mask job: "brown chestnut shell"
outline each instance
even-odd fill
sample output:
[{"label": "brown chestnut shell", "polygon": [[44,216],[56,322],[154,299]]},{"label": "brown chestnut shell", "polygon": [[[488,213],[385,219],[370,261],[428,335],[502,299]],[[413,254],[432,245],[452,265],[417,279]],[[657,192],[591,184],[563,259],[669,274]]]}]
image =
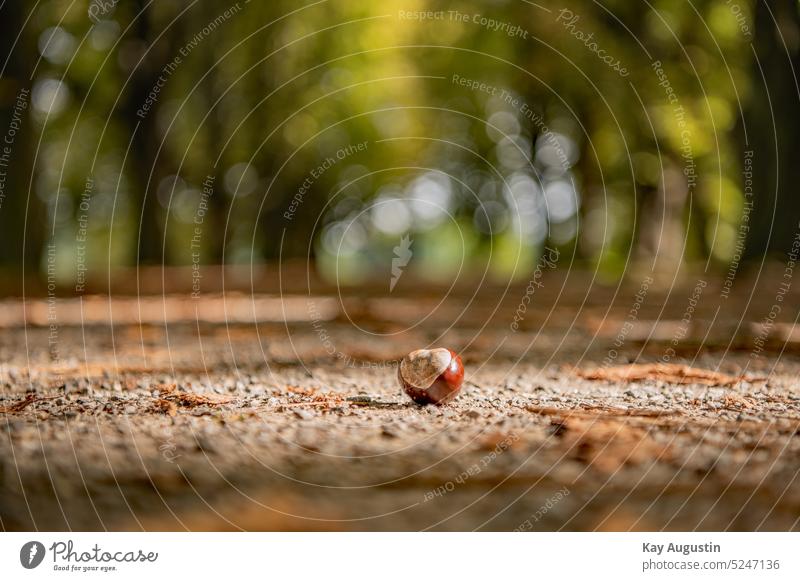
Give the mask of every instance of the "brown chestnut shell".
[{"label": "brown chestnut shell", "polygon": [[402,360],[398,368],[398,378],[405,392],[412,400],[421,405],[431,404],[440,405],[450,402],[458,395],[463,383],[464,373],[463,364],[460,357],[452,350],[441,348],[435,349],[424,349],[413,351]]}]

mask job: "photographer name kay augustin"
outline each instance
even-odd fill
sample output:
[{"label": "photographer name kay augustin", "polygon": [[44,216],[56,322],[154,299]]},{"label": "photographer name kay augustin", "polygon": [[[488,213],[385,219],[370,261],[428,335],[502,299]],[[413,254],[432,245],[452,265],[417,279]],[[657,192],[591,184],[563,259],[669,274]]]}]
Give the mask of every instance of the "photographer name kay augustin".
[{"label": "photographer name kay augustin", "polygon": [[670,543],[667,545],[646,542],[642,544],[642,552],[662,555],[666,545],[666,553],[680,553],[687,556],[696,553],[717,553],[721,552],[721,548],[719,544],[710,543],[700,544],[680,544]]},{"label": "photographer name kay augustin", "polygon": [[73,563],[116,563],[155,562],[158,558],[159,554],[156,552],[145,552],[141,550],[135,551],[119,551],[113,552],[105,551],[96,544],[87,551],[75,551],[72,540],[65,542],[55,542],[48,548],[52,554],[54,563],[60,562]]}]

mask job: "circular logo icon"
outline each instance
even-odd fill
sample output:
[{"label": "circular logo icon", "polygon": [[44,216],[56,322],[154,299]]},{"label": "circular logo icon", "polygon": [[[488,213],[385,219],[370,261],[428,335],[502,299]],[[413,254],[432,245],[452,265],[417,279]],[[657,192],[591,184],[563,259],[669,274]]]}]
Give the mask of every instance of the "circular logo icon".
[{"label": "circular logo icon", "polygon": [[20,551],[20,561],[23,567],[27,569],[33,569],[40,565],[45,556],[45,548],[43,544],[37,541],[30,541],[23,545]]}]

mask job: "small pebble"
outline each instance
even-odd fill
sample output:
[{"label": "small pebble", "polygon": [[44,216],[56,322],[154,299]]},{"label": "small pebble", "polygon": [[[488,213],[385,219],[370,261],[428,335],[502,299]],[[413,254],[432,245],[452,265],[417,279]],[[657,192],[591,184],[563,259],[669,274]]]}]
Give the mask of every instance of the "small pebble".
[{"label": "small pebble", "polygon": [[313,418],[315,414],[313,414],[307,410],[299,409],[295,409],[293,412],[294,416],[300,419],[305,420],[309,420]]}]

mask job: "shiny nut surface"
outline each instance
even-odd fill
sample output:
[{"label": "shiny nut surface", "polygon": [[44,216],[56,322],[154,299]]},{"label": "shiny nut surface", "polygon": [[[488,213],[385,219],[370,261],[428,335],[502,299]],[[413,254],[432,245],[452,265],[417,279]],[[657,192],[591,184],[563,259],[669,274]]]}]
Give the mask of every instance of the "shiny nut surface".
[{"label": "shiny nut surface", "polygon": [[398,369],[398,378],[405,392],[412,400],[421,405],[430,404],[440,405],[452,401],[458,394],[463,383],[464,371],[461,359],[456,353],[448,349],[438,348],[417,350],[408,354],[401,362]]}]

